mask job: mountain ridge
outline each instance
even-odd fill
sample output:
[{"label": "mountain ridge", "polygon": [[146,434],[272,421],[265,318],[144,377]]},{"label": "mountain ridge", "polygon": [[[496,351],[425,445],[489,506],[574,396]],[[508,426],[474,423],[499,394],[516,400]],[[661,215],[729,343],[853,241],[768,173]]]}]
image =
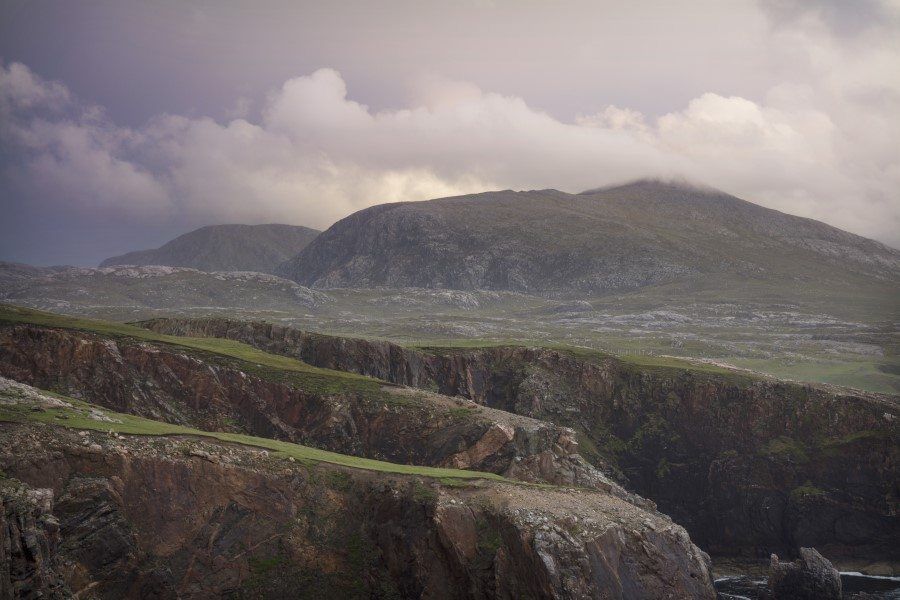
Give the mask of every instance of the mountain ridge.
[{"label": "mountain ridge", "polygon": [[177,237],[156,249],[134,251],[106,259],[101,263],[100,267],[128,265],[140,266],[153,265],[194,268],[205,271],[254,271],[273,273],[277,265],[294,256],[321,232],[307,227],[279,224],[248,225],[234,224],[224,224],[201,227]]},{"label": "mountain ridge", "polygon": [[278,267],[277,272],[302,284],[321,287],[410,287],[554,292],[569,291],[597,293],[638,288],[696,277],[702,279],[723,275],[798,282],[811,277],[840,280],[857,277],[894,282],[900,275],[900,251],[814,220],[793,216],[714,190],[643,180],[629,184],[574,194],[551,190],[488,192],[426,201],[385,204],[363,209],[335,223],[295,257]]}]

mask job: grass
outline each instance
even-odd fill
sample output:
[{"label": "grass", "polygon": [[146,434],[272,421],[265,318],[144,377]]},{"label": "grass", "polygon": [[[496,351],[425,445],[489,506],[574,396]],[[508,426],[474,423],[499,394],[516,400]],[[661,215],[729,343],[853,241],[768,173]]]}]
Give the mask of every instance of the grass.
[{"label": "grass", "polygon": [[[150,312],[121,314],[95,310],[100,316],[127,319],[170,316],[248,318],[266,320],[328,335],[387,341],[431,353],[444,354],[497,347],[532,346],[555,349],[586,360],[618,360],[641,369],[660,369],[734,377],[746,382],[757,378],[757,374],[694,361],[691,357],[709,357],[778,378],[848,386],[864,390],[897,394],[900,389],[900,360],[896,352],[893,318],[882,323],[884,331],[858,338],[874,347],[881,346],[885,355],[862,355],[832,350],[828,343],[809,338],[810,333],[819,333],[829,340],[834,328],[826,323],[811,331],[805,327],[740,321],[735,325],[687,326],[662,330],[648,329],[635,335],[624,330],[593,330],[591,323],[571,327],[535,313],[546,301],[531,297],[521,313],[512,310],[509,300],[495,306],[486,306],[471,314],[453,315],[453,324],[465,319],[474,326],[491,325],[474,339],[422,332],[451,319],[450,313],[396,313],[361,300],[383,297],[374,291],[328,290],[340,299],[323,314],[298,316],[288,312],[240,311],[154,310]],[[255,360],[243,343],[159,335],[136,327],[106,323],[105,330],[112,333],[206,350],[247,360]],[[305,370],[295,372],[308,386],[329,392],[365,383],[330,377],[334,372],[305,365]],[[597,309],[615,313],[656,308],[670,304],[673,296],[651,294],[646,306],[613,301],[623,296],[590,299]],[[796,310],[832,314],[825,307],[802,307],[750,302],[746,310]],[[73,326],[96,331],[98,321],[31,312],[66,320]],[[343,311],[350,310],[378,318],[347,326]],[[21,312],[11,318],[22,321],[24,309],[0,308],[0,313]],[[681,296],[678,310],[689,313],[695,309]],[[856,341],[856,329],[843,325],[842,334]],[[672,336],[680,338],[684,346],[672,348]],[[793,346],[782,347],[786,335]],[[717,323],[717,312],[711,309],[713,322]],[[47,326],[68,326],[49,322]]]},{"label": "grass", "polygon": [[249,561],[250,570],[253,575],[264,576],[280,565],[285,562],[285,557],[281,556],[274,556],[276,557],[262,558],[251,558]]},{"label": "grass", "polygon": [[[247,344],[230,339],[165,335],[132,325],[57,314],[11,305],[0,304],[0,323],[16,324],[20,323],[88,332],[106,336],[171,345],[207,354],[204,359],[219,357],[240,361],[241,369],[271,380],[288,380],[313,393],[331,393],[352,392],[374,395],[390,403],[403,403],[407,401],[382,393],[382,387],[389,384],[376,379],[352,373],[316,367],[290,357],[268,353]],[[548,348],[563,352],[584,360],[600,360],[614,358],[639,367],[684,370],[719,375],[737,376],[736,372],[718,366],[698,364],[671,357],[645,356],[630,356],[616,357],[598,350],[554,344],[542,344]],[[492,348],[523,344],[510,340],[499,342],[476,340],[461,340],[459,344],[410,346],[435,354],[482,348]],[[470,416],[469,409],[458,409],[454,417],[462,418]]]},{"label": "grass", "polygon": [[796,487],[790,492],[790,498],[795,502],[801,502],[806,499],[826,497],[828,493],[823,490],[814,486],[809,481],[804,485]]},{"label": "grass", "polygon": [[900,378],[889,370],[898,368],[900,361],[897,357],[864,357],[853,360],[821,360],[796,363],[777,358],[769,359],[750,359],[744,358],[731,361],[737,366],[765,372],[779,378],[801,381],[811,381],[851,387],[869,391],[893,394],[900,392]]},{"label": "grass", "polygon": [[830,438],[825,440],[823,444],[823,448],[837,448],[860,442],[888,440],[897,434],[893,431],[889,430],[865,430],[855,432],[839,438]]},{"label": "grass", "polygon": [[442,354],[474,350],[514,347],[538,347],[560,352],[582,360],[595,361],[613,359],[639,367],[691,371],[718,375],[739,376],[752,379],[753,374],[745,373],[717,365],[698,362],[690,359],[667,356],[632,354],[614,354],[591,348],[580,347],[544,341],[511,340],[449,339],[447,340],[423,340],[406,343],[405,347],[433,354]]},{"label": "grass", "polygon": [[805,446],[802,442],[787,436],[780,436],[770,440],[760,452],[765,456],[776,458],[789,458],[797,462],[807,462],[809,458],[807,450]]},{"label": "grass", "polygon": [[[476,479],[511,482],[502,476],[491,473],[456,469],[399,464],[341,454],[277,440],[233,433],[205,431],[156,421],[136,416],[109,411],[81,401],[53,394],[69,403],[72,407],[36,409],[24,404],[0,404],[0,421],[20,423],[40,423],[80,430],[108,431],[128,435],[161,436],[189,436],[206,438],[268,450],[283,458],[292,458],[303,463],[324,463],[377,472],[428,477],[440,480],[471,480]],[[90,415],[91,407],[120,422],[109,422],[93,419]]]},{"label": "grass", "polygon": [[449,410],[448,413],[451,418],[458,419],[464,419],[469,417],[476,413],[476,411],[474,408],[466,407],[454,407]]},{"label": "grass", "polygon": [[0,324],[28,324],[46,327],[68,329],[93,333],[113,337],[171,345],[237,360],[244,363],[245,370],[256,372],[265,371],[271,376],[278,372],[290,375],[296,381],[312,391],[337,393],[342,391],[377,392],[385,383],[366,376],[316,367],[293,358],[268,353],[243,343],[227,339],[172,336],[125,324],[62,315],[15,306],[0,304]]}]

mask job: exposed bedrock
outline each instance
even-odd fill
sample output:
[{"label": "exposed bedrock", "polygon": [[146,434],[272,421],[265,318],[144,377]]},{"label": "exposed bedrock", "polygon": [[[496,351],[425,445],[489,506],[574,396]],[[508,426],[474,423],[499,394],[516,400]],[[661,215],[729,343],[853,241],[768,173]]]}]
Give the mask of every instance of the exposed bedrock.
[{"label": "exposed bedrock", "polygon": [[771,556],[767,590],[764,597],[770,600],[842,600],[842,585],[839,573],[830,562],[813,548],[800,548],[798,560],[791,562],[782,562],[775,553]]},{"label": "exposed bedrock", "polygon": [[0,328],[0,375],[46,389],[50,389],[122,412],[207,430],[240,432],[306,444],[338,452],[395,462],[490,471],[523,480],[587,487],[608,491],[653,510],[653,504],[624,490],[581,456],[573,430],[441,395],[369,381],[353,382],[347,387],[325,376],[269,370],[242,361],[168,345],[109,338],[82,332],[23,325]]},{"label": "exposed bedrock", "polygon": [[519,347],[409,349],[390,343],[312,334],[276,325],[212,319],[161,319],[143,323],[147,328],[164,333],[237,339],[274,353],[293,356],[315,365],[375,376],[392,382],[468,398],[485,405],[570,427],[579,433],[580,453],[607,473],[618,473],[629,489],[652,500],[686,528],[697,543],[715,553],[766,556],[773,551],[792,555],[801,546],[815,547],[832,557],[848,556],[900,560],[900,501],[900,439],[897,397],[846,389],[790,383],[725,371],[642,366],[609,357],[581,355],[548,349]]},{"label": "exposed bedrock", "polygon": [[52,494],[50,490],[34,489],[18,486],[4,477],[0,477],[0,599],[5,600],[40,597],[54,599],[67,598],[72,594],[57,570],[56,556],[59,543],[59,522],[52,513]]},{"label": "exposed bedrock", "polygon": [[[13,572],[31,574],[26,583],[45,597],[118,598],[343,598],[524,599],[715,598],[705,557],[690,541],[683,527],[604,492],[539,488],[492,482],[459,487],[422,479],[319,465],[301,466],[247,447],[189,439],[87,434],[48,425],[0,423],[0,468],[5,473],[2,490],[5,519],[0,550],[13,548]],[[20,549],[31,537],[36,551]],[[31,504],[19,506],[20,498],[31,498]]]}]

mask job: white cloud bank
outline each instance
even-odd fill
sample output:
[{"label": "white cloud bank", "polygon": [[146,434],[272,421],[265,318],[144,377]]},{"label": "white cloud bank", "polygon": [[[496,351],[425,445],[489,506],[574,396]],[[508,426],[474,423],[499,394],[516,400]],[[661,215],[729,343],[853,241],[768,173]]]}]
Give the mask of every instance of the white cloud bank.
[{"label": "white cloud bank", "polygon": [[65,203],[70,210],[103,211],[137,219],[180,217],[211,222],[285,222],[324,227],[358,209],[383,202],[417,200],[491,189],[554,188],[575,191],[645,176],[684,177],[786,212],[812,217],[900,247],[900,52],[891,36],[872,34],[865,48],[850,50],[813,15],[801,15],[808,25],[773,33],[772,41],[808,64],[809,78],[773,87],[761,101],[707,92],[675,111],[651,120],[632,108],[610,106],[567,123],[530,107],[524,99],[484,91],[471,84],[430,78],[409,108],[376,112],[351,99],[340,72],[326,68],[289,80],[270,94],[258,118],[221,121],[162,114],[141,128],[120,127],[106,119],[101,108],[80,104],[63,84],[45,81],[20,64],[0,65],[0,141],[14,158],[5,176],[26,202]]}]

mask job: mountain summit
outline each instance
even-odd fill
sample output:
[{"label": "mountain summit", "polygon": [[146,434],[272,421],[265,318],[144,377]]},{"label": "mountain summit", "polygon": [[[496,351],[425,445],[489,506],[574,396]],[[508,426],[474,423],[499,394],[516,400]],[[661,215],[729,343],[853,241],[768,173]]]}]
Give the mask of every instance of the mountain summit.
[{"label": "mountain summit", "polygon": [[104,260],[100,266],[133,265],[137,266],[154,265],[195,268],[204,271],[253,271],[272,273],[277,265],[297,254],[318,235],[319,231],[305,227],[280,224],[250,225],[227,224],[203,227],[180,236],[156,249],[131,252]]},{"label": "mountain summit", "polygon": [[293,259],[281,266],[278,272],[305,285],[324,287],[408,287],[534,291],[573,291],[599,293],[683,280],[701,281],[733,275],[763,280],[839,279],[853,277],[891,281],[900,276],[900,251],[818,222],[768,209],[716,190],[647,180],[572,195],[555,190],[490,192],[428,201],[386,204],[364,209],[332,225]]}]

